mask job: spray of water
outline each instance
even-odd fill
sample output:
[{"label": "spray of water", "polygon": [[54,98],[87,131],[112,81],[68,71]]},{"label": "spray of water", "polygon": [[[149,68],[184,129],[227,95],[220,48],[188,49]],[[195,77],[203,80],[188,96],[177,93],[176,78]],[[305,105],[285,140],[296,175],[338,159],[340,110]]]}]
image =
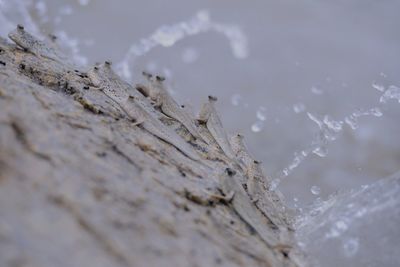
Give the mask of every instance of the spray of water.
[{"label": "spray of water", "polygon": [[40,31],[36,24],[34,22],[31,15],[28,10],[33,7],[33,1],[31,0],[12,1],[6,0],[0,0],[0,36],[7,36],[8,32],[9,32],[15,28],[16,24],[22,24],[32,33],[37,36],[41,36]]},{"label": "spray of water", "polygon": [[[326,157],[328,152],[328,144],[336,140],[342,131],[345,124],[353,130],[358,129],[358,120],[360,117],[367,116],[382,117],[383,113],[379,107],[374,107],[369,109],[357,109],[342,120],[335,120],[328,115],[320,116],[308,112],[307,114],[308,118],[314,122],[318,126],[318,130],[313,139],[311,145],[300,151],[294,153],[294,157],[287,167],[277,174],[275,179],[271,182],[271,190],[275,190],[279,185],[282,179],[290,175],[296,167],[297,168],[311,153],[322,157]],[[397,100],[400,104],[400,88],[393,85],[389,86],[387,89],[380,85],[373,83],[372,87],[383,93],[379,100],[380,104],[385,104],[392,99]]]},{"label": "spray of water", "polygon": [[126,80],[132,80],[131,67],[137,57],[144,55],[156,47],[160,46],[165,47],[171,47],[177,42],[187,37],[211,31],[220,33],[226,37],[229,41],[234,57],[241,59],[248,57],[248,50],[247,39],[243,32],[236,26],[222,24],[211,20],[209,12],[206,10],[200,10],[195,15],[195,16],[187,21],[180,22],[172,25],[164,25],[155,30],[150,36],[142,39],[139,42],[132,45],[124,56],[122,61],[117,64],[117,70]]}]

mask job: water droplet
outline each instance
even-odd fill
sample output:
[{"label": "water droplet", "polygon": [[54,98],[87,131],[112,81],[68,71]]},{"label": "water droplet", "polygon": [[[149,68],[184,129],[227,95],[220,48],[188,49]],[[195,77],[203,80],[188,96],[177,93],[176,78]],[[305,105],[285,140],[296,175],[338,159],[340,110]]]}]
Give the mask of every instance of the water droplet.
[{"label": "water droplet", "polygon": [[290,173],[290,171],[286,168],[284,168],[282,172],[284,177],[288,176]]},{"label": "water droplet", "polygon": [[198,59],[199,55],[198,56],[198,51],[194,48],[189,47],[184,50],[182,54],[182,58],[183,62],[188,63],[193,63]]},{"label": "water droplet", "polygon": [[313,209],[310,213],[309,212],[310,216],[315,217],[320,214],[321,210],[319,209]]},{"label": "water droplet", "polygon": [[216,23],[217,24],[212,25],[214,30],[222,33],[229,39],[231,47],[233,54],[236,58],[243,59],[247,57],[249,53],[248,48],[247,39],[243,32],[237,27],[235,26],[227,27],[229,26],[224,26],[220,24]]},{"label": "water droplet", "polygon": [[323,202],[321,198],[319,197],[318,197],[313,201],[312,205],[319,208],[320,209],[322,209],[322,206],[321,206]]},{"label": "water droplet", "polygon": [[342,130],[342,126],[343,122],[341,121],[337,121],[333,120],[330,116],[326,115],[324,117],[323,123],[324,122],[326,126],[336,132],[340,132]]},{"label": "water droplet", "polygon": [[269,189],[272,191],[275,191],[276,190],[280,183],[280,179],[275,179],[271,181]]},{"label": "water droplet", "polygon": [[320,129],[322,129],[322,123],[323,125],[322,121],[317,118],[317,116],[308,112],[307,114],[310,119],[317,124]]},{"label": "water droplet", "polygon": [[155,42],[165,47],[169,47],[175,44],[176,42],[184,37],[184,32],[180,29],[175,28],[177,27],[170,27],[163,25],[154,33],[152,37]]},{"label": "water droplet", "polygon": [[377,107],[370,109],[370,112],[373,116],[380,117],[383,115],[382,111]]},{"label": "water droplet", "polygon": [[240,94],[233,94],[231,97],[231,102],[233,106],[238,106],[240,103],[242,99],[242,98]]},{"label": "water droplet", "polygon": [[328,233],[324,236],[327,238],[336,238],[338,237],[348,229],[348,225],[342,220],[338,220],[330,229]]},{"label": "water droplet", "polygon": [[346,231],[348,228],[347,224],[344,221],[340,220],[338,221],[337,221],[335,225],[337,229],[341,231],[342,232]]},{"label": "water droplet", "polygon": [[367,184],[363,185],[361,185],[361,190],[363,190],[363,191],[369,188],[369,185]]},{"label": "water droplet", "polygon": [[320,146],[316,148],[315,148],[312,152],[320,157],[326,157],[328,153],[328,150],[326,146]]},{"label": "water droplet", "polygon": [[351,257],[355,255],[358,251],[359,246],[359,242],[358,238],[349,238],[345,240],[343,244],[344,253],[346,257]]},{"label": "water droplet", "polygon": [[370,114],[369,113],[365,111],[361,108],[357,108],[352,114],[352,116],[356,118],[366,115]]},{"label": "water droplet", "polygon": [[336,227],[331,227],[331,229],[325,234],[325,238],[329,239],[330,238],[334,238],[339,236],[341,234],[334,228]]},{"label": "water droplet", "polygon": [[355,216],[359,218],[360,217],[361,217],[365,214],[367,213],[367,209],[364,207],[362,208],[356,212]]},{"label": "water droplet", "polygon": [[400,88],[396,86],[392,85],[385,91],[385,93],[381,96],[380,101],[381,103],[385,103],[390,99],[395,99],[399,101],[400,104]]},{"label": "water droplet", "polygon": [[293,109],[295,113],[300,113],[304,111],[305,111],[306,108],[304,104],[302,103],[298,103],[294,105],[293,104]]},{"label": "water droplet", "polygon": [[324,92],[320,89],[314,86],[311,87],[311,92],[314,94],[318,95],[322,95],[323,93]]},{"label": "water droplet", "polygon": [[127,62],[121,62],[123,63],[119,63],[116,67],[116,70],[118,74],[122,76],[124,79],[129,81],[130,80],[132,75],[131,74],[131,70],[128,64],[125,63]]},{"label": "water droplet", "polygon": [[81,42],[80,40],[76,38],[72,38],[67,32],[63,31],[56,31],[55,34],[57,37],[58,42],[60,45],[61,43],[64,50],[69,52],[68,54],[72,56],[71,60],[75,63],[79,65],[84,66],[87,64],[88,60],[87,58],[81,55],[80,50],[80,46]]},{"label": "water droplet", "polygon": [[296,168],[300,164],[303,159],[302,157],[296,156],[295,157],[292,162],[289,166],[289,169],[292,170]]},{"label": "water droplet", "polygon": [[320,193],[320,187],[316,186],[312,186],[311,189],[311,193],[314,195],[319,195]]},{"label": "water droplet", "polygon": [[256,116],[259,120],[264,121],[266,120],[266,116],[265,111],[266,113],[266,108],[262,106],[260,106],[256,113]]},{"label": "water droplet", "polygon": [[375,89],[381,92],[384,92],[385,91],[385,87],[381,84],[375,83],[377,82],[373,82],[371,86]]},{"label": "water droplet", "polygon": [[347,123],[353,130],[357,129],[358,125],[357,124],[357,119],[353,116],[352,115],[345,118],[346,125]]},{"label": "water droplet", "polygon": [[264,127],[264,125],[263,121],[259,121],[255,122],[251,127],[251,130],[256,133],[260,132]]}]

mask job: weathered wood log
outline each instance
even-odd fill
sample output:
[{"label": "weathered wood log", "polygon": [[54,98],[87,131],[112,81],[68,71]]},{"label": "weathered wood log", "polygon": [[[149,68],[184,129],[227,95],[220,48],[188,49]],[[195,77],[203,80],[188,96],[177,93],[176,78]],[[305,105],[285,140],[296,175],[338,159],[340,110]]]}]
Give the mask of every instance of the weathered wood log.
[{"label": "weathered wood log", "polygon": [[[72,69],[71,65],[28,52],[1,38],[0,43],[0,266],[307,266],[306,260],[294,240],[289,216],[278,195],[268,191],[262,204],[269,206],[260,212],[264,229],[277,243],[265,243],[256,228],[233,207],[243,200],[247,201],[244,194],[232,202],[223,198],[219,178],[229,166],[243,180],[246,176],[246,170],[224,155],[215,142],[207,145],[194,139],[178,121],[167,119],[161,121],[185,139],[201,157],[200,161],[191,160],[173,146],[161,140],[140,126],[136,126],[117,104],[92,85],[84,71]],[[212,139],[205,125],[199,125],[200,132]],[[275,221],[283,222],[276,226]]]}]

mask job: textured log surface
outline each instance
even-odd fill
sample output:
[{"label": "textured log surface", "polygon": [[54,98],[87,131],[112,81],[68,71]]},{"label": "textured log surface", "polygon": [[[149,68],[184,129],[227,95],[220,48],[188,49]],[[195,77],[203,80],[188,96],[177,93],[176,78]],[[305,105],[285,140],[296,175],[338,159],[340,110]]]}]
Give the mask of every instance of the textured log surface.
[{"label": "textured log surface", "polygon": [[[215,143],[205,147],[192,138],[181,124],[172,120],[162,121],[189,142],[202,158],[199,163],[186,157],[174,147],[160,140],[139,126],[134,126],[118,106],[97,89],[92,87],[83,70],[76,71],[68,65],[25,52],[4,39],[0,39],[0,266],[165,266],[306,266],[304,258],[293,241],[290,219],[281,205],[276,199],[263,215],[267,229],[280,243],[273,246],[267,245],[254,230],[238,216],[231,203],[211,197],[221,194],[218,177],[228,167],[234,168],[241,178],[247,174],[222,154]],[[272,224],[278,219],[284,223],[279,226]],[[204,135],[209,134],[204,126],[200,126]],[[272,219],[267,216],[281,216]],[[273,214],[267,214],[273,209]]]}]

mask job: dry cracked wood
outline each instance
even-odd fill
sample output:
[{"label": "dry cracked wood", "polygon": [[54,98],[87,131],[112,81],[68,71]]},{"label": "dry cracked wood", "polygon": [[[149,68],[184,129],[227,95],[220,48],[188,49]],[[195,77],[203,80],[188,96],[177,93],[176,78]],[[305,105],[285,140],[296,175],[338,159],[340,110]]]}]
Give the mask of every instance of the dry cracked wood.
[{"label": "dry cracked wood", "polygon": [[[162,122],[182,137],[201,157],[201,161],[193,161],[171,145],[161,140],[140,126],[135,126],[121,108],[93,86],[84,71],[71,69],[70,65],[26,51],[0,37],[0,266],[206,266],[307,266],[305,258],[293,239],[293,231],[289,225],[276,227],[268,216],[275,216],[279,213],[270,214],[260,213],[267,232],[276,244],[265,243],[258,233],[259,225],[254,229],[235,208],[242,200],[251,205],[244,189],[240,189],[240,197],[231,201],[224,199],[219,177],[228,167],[235,169],[238,176],[246,176],[246,171],[223,155],[221,150],[194,139],[180,122],[168,119]],[[202,134],[209,134],[204,126],[199,126]],[[290,222],[290,218],[284,218],[283,222]],[[270,208],[276,208],[276,200]]]}]

